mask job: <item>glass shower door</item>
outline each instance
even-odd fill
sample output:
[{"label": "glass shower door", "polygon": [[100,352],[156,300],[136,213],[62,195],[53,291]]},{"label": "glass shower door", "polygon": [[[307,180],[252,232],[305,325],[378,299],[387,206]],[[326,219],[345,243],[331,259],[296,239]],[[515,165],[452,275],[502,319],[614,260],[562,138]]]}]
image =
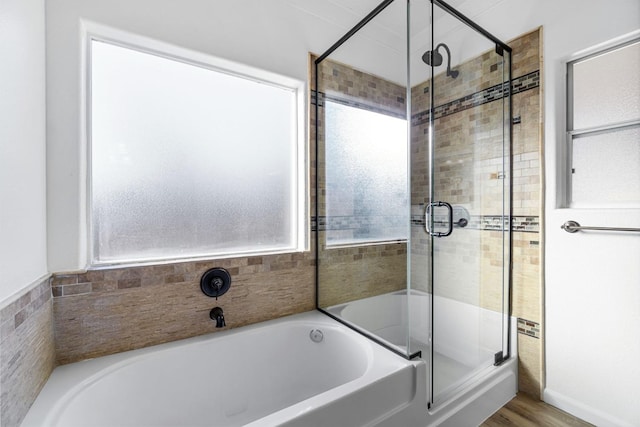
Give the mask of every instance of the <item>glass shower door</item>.
[{"label": "glass shower door", "polygon": [[[466,385],[475,375],[508,357],[510,238],[510,49],[439,0],[414,0],[407,2],[385,0],[314,62],[313,92],[316,152],[315,195],[317,270],[317,308],[406,358],[422,357],[429,365],[429,404],[439,404]],[[388,132],[380,126],[389,123]]]},{"label": "glass shower door", "polygon": [[445,400],[482,370],[502,361],[507,354],[508,342],[508,304],[510,165],[510,107],[508,87],[510,68],[508,47],[490,38],[479,29],[468,25],[452,9],[433,1],[433,38],[431,50],[423,58],[431,67],[430,95],[429,164],[430,197],[425,207],[425,228],[431,242],[431,377],[432,381],[431,402],[437,404]]}]

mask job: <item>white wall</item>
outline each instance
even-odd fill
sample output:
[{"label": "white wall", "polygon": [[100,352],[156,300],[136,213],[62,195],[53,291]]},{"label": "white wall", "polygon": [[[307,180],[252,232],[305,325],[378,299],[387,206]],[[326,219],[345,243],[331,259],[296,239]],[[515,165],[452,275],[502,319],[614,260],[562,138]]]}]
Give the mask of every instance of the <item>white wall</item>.
[{"label": "white wall", "polygon": [[1,0],[0,5],[0,207],[0,304],[47,273],[46,256],[45,116],[45,10],[44,0]]}]

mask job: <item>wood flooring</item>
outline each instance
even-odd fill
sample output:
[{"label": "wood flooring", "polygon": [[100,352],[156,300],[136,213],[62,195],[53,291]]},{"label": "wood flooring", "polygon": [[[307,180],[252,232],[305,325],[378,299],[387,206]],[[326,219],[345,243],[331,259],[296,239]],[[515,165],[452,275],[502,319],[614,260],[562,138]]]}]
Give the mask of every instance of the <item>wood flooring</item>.
[{"label": "wood flooring", "polygon": [[529,427],[549,426],[556,427],[593,427],[593,425],[575,417],[550,405],[533,398],[520,392],[519,394],[483,423],[480,427],[502,427],[506,426]]}]

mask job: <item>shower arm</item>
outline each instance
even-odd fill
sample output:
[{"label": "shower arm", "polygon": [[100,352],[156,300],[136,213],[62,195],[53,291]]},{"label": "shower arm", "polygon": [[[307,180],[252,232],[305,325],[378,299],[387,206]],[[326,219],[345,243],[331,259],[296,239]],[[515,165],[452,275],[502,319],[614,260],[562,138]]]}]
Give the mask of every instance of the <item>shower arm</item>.
[{"label": "shower arm", "polygon": [[434,51],[438,51],[439,47],[443,47],[447,53],[447,68],[446,75],[449,76],[451,75],[451,53],[447,45],[443,43],[439,43],[434,50]]}]

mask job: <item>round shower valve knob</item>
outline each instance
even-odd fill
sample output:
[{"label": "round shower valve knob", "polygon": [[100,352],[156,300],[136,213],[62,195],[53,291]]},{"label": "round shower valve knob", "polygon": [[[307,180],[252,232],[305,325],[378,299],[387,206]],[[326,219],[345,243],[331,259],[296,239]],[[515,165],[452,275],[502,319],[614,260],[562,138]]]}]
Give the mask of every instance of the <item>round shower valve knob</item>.
[{"label": "round shower valve knob", "polygon": [[228,271],[223,268],[213,268],[205,272],[201,278],[200,285],[202,292],[209,297],[215,297],[216,299],[224,294],[229,290],[231,283],[231,277]]}]

